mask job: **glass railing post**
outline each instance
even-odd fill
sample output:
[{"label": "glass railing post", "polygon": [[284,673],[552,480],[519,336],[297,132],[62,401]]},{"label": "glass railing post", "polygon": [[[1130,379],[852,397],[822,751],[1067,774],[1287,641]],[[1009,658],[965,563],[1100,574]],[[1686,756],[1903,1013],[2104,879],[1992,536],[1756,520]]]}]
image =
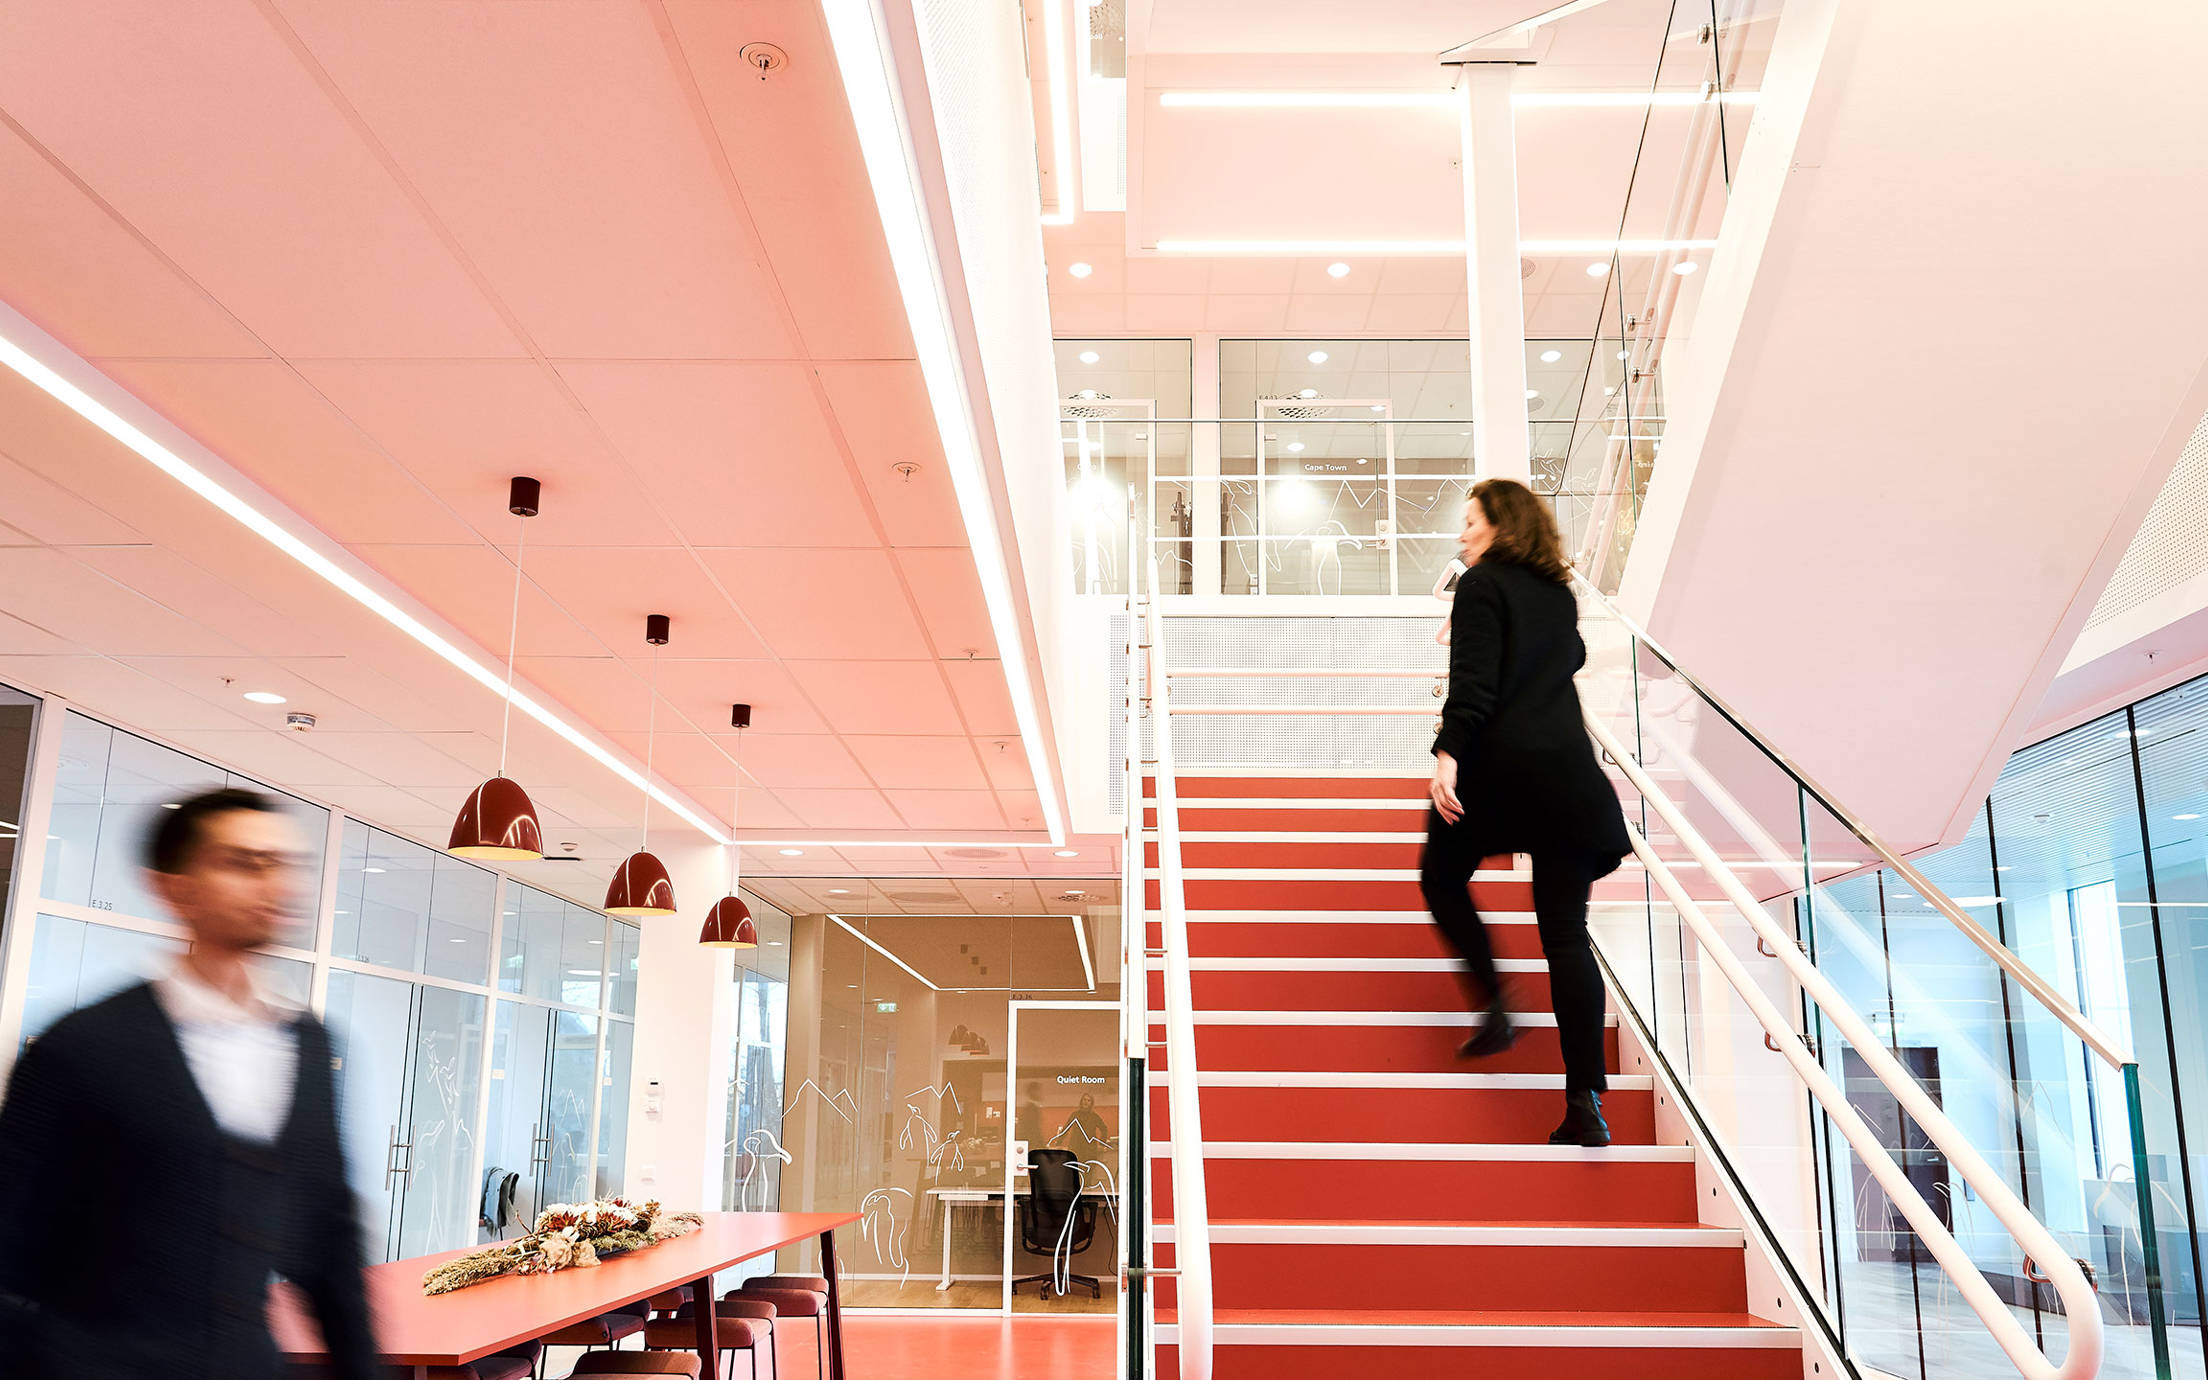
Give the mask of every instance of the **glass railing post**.
[{"label": "glass railing post", "polygon": [[2152,1352],[2157,1380],[2169,1380],[2172,1374],[2163,1291],[2163,1280],[2152,1198],[2153,1190],[2146,1145],[2138,1065],[2135,1060],[2122,1065],[2129,1125]]}]

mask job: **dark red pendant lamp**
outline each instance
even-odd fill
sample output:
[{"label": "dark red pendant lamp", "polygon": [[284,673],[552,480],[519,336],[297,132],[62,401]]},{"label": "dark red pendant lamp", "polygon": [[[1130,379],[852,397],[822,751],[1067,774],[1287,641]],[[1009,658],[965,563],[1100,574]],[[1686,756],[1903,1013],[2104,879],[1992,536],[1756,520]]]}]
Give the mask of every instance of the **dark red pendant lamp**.
[{"label": "dark red pendant lamp", "polygon": [[[730,882],[727,895],[714,903],[702,925],[699,942],[702,946],[749,949],[758,947],[756,926],[750,911],[737,892],[741,843],[734,841],[735,815],[740,804],[740,785],[732,805],[730,856]],[[737,764],[740,776],[740,746],[743,732],[751,723],[751,706],[747,704],[732,705],[731,721],[738,734]]]},{"label": "dark red pendant lamp", "polygon": [[518,634],[518,614],[526,520],[539,514],[541,491],[538,479],[516,476],[510,480],[509,511],[522,521],[515,557],[514,589],[510,616],[508,672],[501,738],[499,773],[474,790],[462,805],[448,839],[448,852],[461,857],[511,861],[540,859],[543,855],[541,826],[525,789],[505,774],[511,718],[511,701]]},{"label": "dark red pendant lamp", "polygon": [[650,811],[653,750],[656,740],[656,673],[658,649],[669,642],[670,621],[667,615],[653,614],[647,617],[646,641],[652,646],[651,703],[648,713],[647,757],[645,778],[644,825],[639,848],[616,868],[603,909],[610,914],[626,916],[654,916],[674,914],[677,910],[671,879],[664,864],[647,849]]}]

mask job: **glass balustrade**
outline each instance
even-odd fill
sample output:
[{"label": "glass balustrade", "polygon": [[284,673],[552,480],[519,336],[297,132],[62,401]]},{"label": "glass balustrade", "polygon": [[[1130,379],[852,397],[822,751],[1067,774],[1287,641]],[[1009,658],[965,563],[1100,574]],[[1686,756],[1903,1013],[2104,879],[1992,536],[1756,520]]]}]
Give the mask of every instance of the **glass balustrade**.
[{"label": "glass balustrade", "polygon": [[[1797,946],[1884,1051],[1911,1073],[1948,1120],[2093,1281],[2107,1341],[2106,1377],[2162,1377],[2202,1371],[2197,1320],[2190,1310],[2190,1227],[2176,1127],[2168,1115],[2168,1063],[2149,1047],[2135,1055],[2123,969],[2138,962],[2149,876],[2136,853],[2087,885],[2051,885],[1998,850],[2000,793],[1965,840],[1916,867],[1902,864],[1598,600],[1582,609],[1591,660],[1581,688],[1590,712],[1746,888],[1785,942]],[[2014,1368],[1891,1196],[1781,1055],[1645,867],[1632,863],[1599,887],[1594,922],[1598,949],[1648,1047],[1692,1098],[1711,1147],[1728,1161],[1789,1267],[1858,1366],[1899,1375],[1973,1377],[2011,1373]],[[2026,1332],[2056,1361],[2065,1353],[2069,1318],[2034,1262],[1818,1003],[1812,1001],[1673,824],[1621,780],[1628,816],[1764,993],[1797,1022],[1817,1061]],[[2050,989],[2103,1049],[2033,993]],[[2131,791],[2129,741],[2105,754]],[[2040,810],[2032,838],[2054,821]]]}]

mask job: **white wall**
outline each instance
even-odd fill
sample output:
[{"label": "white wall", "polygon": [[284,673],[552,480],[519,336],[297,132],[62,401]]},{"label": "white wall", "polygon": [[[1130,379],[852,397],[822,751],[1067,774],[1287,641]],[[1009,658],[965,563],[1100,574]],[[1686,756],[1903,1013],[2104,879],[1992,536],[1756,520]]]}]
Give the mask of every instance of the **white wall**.
[{"label": "white wall", "polygon": [[676,1210],[720,1210],[723,1144],[726,1133],[728,1085],[735,1033],[735,950],[701,947],[697,941],[708,909],[727,892],[728,874],[724,849],[691,835],[654,835],[651,846],[670,871],[680,912],[673,916],[640,918],[641,936],[636,1030],[632,1065],[626,1192],[659,1199]]},{"label": "white wall", "polygon": [[1673,397],[1622,600],[1680,660],[1897,845],[1914,848],[1956,833],[2017,743],[2208,397],[2199,322],[2208,311],[2208,276],[2172,271],[2208,255],[2208,182],[2198,176],[2198,131],[2208,120],[2208,89],[2194,70],[2208,39],[2208,9],[2157,6],[2149,36],[2136,24],[2077,26],[2074,11],[2049,5],[1803,0],[1787,6],[1687,352],[1697,392]]}]

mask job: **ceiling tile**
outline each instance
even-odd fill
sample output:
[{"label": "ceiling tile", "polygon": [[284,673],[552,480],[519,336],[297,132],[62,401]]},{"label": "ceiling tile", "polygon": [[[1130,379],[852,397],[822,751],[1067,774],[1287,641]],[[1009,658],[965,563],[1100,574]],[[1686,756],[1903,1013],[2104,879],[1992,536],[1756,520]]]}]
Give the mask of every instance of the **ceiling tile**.
[{"label": "ceiling tile", "polygon": [[905,827],[905,822],[879,792],[873,790],[792,788],[776,791],[776,798],[796,813],[806,827],[825,829],[892,829]]},{"label": "ceiling tile", "polygon": [[362,5],[349,0],[276,0],[300,36],[541,349],[559,357],[784,358],[794,350],[762,266],[751,258],[712,154],[645,8],[583,0],[541,0],[529,5]]},{"label": "ceiling tile", "polygon": [[842,733],[925,734],[956,735],[966,731],[936,662],[894,662],[811,661],[791,663],[790,672],[835,730]]},{"label": "ceiling tile", "polygon": [[[524,581],[517,618],[514,604],[513,561],[488,544],[463,545],[358,545],[352,551],[417,599],[436,610],[494,658],[503,661],[512,634],[523,656],[606,656],[610,648],[578,623],[531,578]],[[553,553],[527,553],[525,563],[532,567]]]},{"label": "ceiling tile", "polygon": [[[946,546],[966,544],[967,535],[948,468],[944,461],[924,383],[916,362],[871,362],[820,365],[818,370],[859,475],[892,546]],[[909,477],[895,468],[905,462],[919,466]]]},{"label": "ceiling tile", "polygon": [[[876,546],[880,540],[836,447],[807,369],[798,365],[668,361],[567,361],[557,364],[562,375],[653,497],[672,517],[684,539],[698,546]],[[907,418],[907,426],[932,428],[932,416]]]},{"label": "ceiling tile", "polygon": [[383,453],[346,417],[285,363],[259,360],[110,360],[102,366],[110,376],[328,534],[343,542],[393,541],[448,542],[472,540],[473,531],[406,471]]},{"label": "ceiling tile", "polygon": [[764,657],[768,651],[692,554],[679,548],[562,547],[539,550],[526,558],[528,576],[606,647],[622,658],[648,663],[652,649],[644,640],[646,616],[661,612],[671,617],[670,641],[660,653],[662,659],[751,659]]},{"label": "ceiling tile", "polygon": [[721,581],[773,652],[783,659],[921,659],[933,655],[914,619],[911,604],[887,552],[875,548],[808,549],[778,548],[701,550],[699,556]]},{"label": "ceiling tile", "polygon": [[993,660],[976,660],[968,662],[950,661],[943,662],[943,672],[949,678],[959,707],[965,716],[969,732],[980,736],[1001,735],[1017,741],[1020,729],[1005,683],[1001,664]]},{"label": "ceiling tile", "polygon": [[[325,396],[475,533],[510,549],[524,522],[507,511],[509,479],[518,474],[537,478],[542,486],[542,511],[526,523],[527,547],[668,544],[674,531],[550,369],[537,361],[384,360],[380,361],[305,361],[298,367]],[[417,533],[392,540],[429,541],[433,535]]]},{"label": "ceiling tile", "polygon": [[66,632],[71,638],[112,655],[248,655],[243,647],[217,636],[198,623],[51,548],[0,547],[0,610],[34,624]]},{"label": "ceiling tile", "polygon": [[995,793],[990,791],[928,790],[889,790],[884,793],[910,826],[916,829],[965,829],[992,830],[1006,827]]},{"label": "ceiling tile", "polygon": [[[728,4],[718,0],[668,0],[665,4],[744,204],[798,325],[806,353],[815,358],[909,359],[913,347],[845,95],[819,8],[805,5]],[[792,56],[790,65],[765,81],[728,55],[753,42],[774,42]]]},{"label": "ceiling tile", "polygon": [[0,297],[83,355],[238,356],[264,353],[261,344],[185,276],[175,270],[8,127],[0,125],[0,185],[10,190],[0,201]]},{"label": "ceiling tile", "polygon": [[997,643],[970,548],[900,550],[896,555],[938,656],[949,658],[993,654]]},{"label": "ceiling tile", "polygon": [[259,7],[244,3],[165,6],[86,0],[82,3],[24,6],[10,13],[9,41],[0,47],[0,82],[10,114],[171,259],[226,304],[261,339],[285,354],[344,356],[519,354],[520,344]]},{"label": "ceiling tile", "polygon": [[903,788],[980,789],[988,784],[973,741],[965,737],[906,737],[850,736],[844,742],[876,786],[891,789]]},{"label": "ceiling tile", "polygon": [[745,772],[766,787],[864,788],[874,784],[840,739],[828,734],[773,734],[750,731],[727,735],[723,744],[736,754]]}]

